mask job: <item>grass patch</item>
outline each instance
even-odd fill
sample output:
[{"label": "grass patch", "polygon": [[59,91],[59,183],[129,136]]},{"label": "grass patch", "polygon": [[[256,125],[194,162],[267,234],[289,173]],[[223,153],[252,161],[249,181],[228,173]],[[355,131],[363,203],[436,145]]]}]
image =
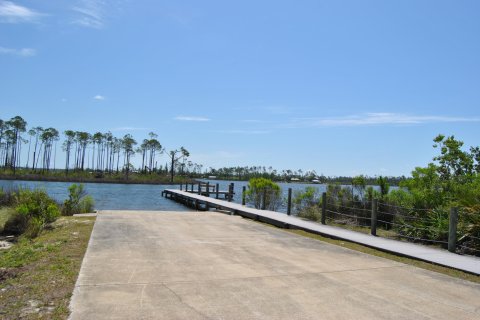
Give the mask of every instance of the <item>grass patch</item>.
[{"label": "grass patch", "polygon": [[95,219],[94,217],[60,217],[48,230],[44,230],[38,237],[33,240],[22,238],[10,249],[0,251],[0,319],[66,319],[69,314],[69,303],[73,290],[88,243]]}]

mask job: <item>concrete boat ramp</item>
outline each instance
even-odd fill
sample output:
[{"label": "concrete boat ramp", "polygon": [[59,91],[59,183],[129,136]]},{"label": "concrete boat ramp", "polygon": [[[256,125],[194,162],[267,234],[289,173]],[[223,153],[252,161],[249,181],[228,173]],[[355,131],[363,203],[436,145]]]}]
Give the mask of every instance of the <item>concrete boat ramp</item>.
[{"label": "concrete boat ramp", "polygon": [[98,215],[71,302],[71,319],[480,319],[480,285],[325,243],[259,224],[241,217],[212,212],[170,212],[102,211]]},{"label": "concrete boat ramp", "polygon": [[475,274],[480,276],[480,258],[471,256],[464,256],[443,250],[429,247],[423,245],[389,239],[374,236],[340,228],[304,220],[294,216],[290,216],[282,213],[266,210],[260,210],[235,203],[229,202],[179,190],[168,189],[163,192],[164,196],[197,209],[206,208],[214,208],[227,210],[231,213],[285,228],[292,228],[299,229],[337,239],[345,240],[388,252],[448,267]]}]

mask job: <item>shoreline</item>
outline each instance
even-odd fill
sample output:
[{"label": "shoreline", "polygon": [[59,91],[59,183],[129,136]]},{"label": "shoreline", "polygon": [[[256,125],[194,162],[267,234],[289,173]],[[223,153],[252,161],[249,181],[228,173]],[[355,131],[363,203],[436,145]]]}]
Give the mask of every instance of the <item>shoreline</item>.
[{"label": "shoreline", "polygon": [[[6,175],[0,174],[0,180],[19,181],[35,181],[58,182],[85,183],[115,184],[128,184],[151,185],[179,185],[180,183],[184,183],[187,181],[177,182],[151,181],[125,180],[121,180],[100,178],[92,178],[70,177],[61,177],[34,175]],[[191,183],[195,180],[189,179],[188,182]]]}]

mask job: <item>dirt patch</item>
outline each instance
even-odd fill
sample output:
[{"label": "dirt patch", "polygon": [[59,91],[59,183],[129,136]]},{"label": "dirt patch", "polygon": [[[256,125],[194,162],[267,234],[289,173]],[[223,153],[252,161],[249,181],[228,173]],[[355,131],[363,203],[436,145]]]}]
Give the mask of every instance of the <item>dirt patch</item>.
[{"label": "dirt patch", "polygon": [[0,282],[7,280],[7,279],[16,277],[16,275],[20,272],[20,268],[0,268]]}]

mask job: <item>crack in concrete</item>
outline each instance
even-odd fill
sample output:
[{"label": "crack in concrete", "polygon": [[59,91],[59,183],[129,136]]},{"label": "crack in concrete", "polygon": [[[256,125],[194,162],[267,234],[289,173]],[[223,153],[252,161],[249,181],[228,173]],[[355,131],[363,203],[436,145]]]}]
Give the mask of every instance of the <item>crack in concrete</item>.
[{"label": "crack in concrete", "polygon": [[179,301],[179,302],[183,304],[206,319],[212,319],[194,307],[184,301],[183,300],[181,296],[179,295],[172,289],[165,284],[162,284],[163,286],[164,287],[172,293]]},{"label": "crack in concrete", "polygon": [[257,276],[245,277],[237,277],[225,278],[211,279],[200,281],[177,281],[155,282],[119,283],[88,284],[81,284],[75,287],[89,287],[110,286],[133,285],[163,285],[167,283],[173,284],[182,283],[205,283],[219,281],[242,280],[256,279],[269,278],[276,278],[306,275],[335,274],[333,273],[351,272],[386,269],[405,268],[410,267],[407,265],[399,265],[397,266],[387,266],[383,267],[363,268],[356,269],[338,270],[330,271],[310,272],[294,273],[274,275]]}]

